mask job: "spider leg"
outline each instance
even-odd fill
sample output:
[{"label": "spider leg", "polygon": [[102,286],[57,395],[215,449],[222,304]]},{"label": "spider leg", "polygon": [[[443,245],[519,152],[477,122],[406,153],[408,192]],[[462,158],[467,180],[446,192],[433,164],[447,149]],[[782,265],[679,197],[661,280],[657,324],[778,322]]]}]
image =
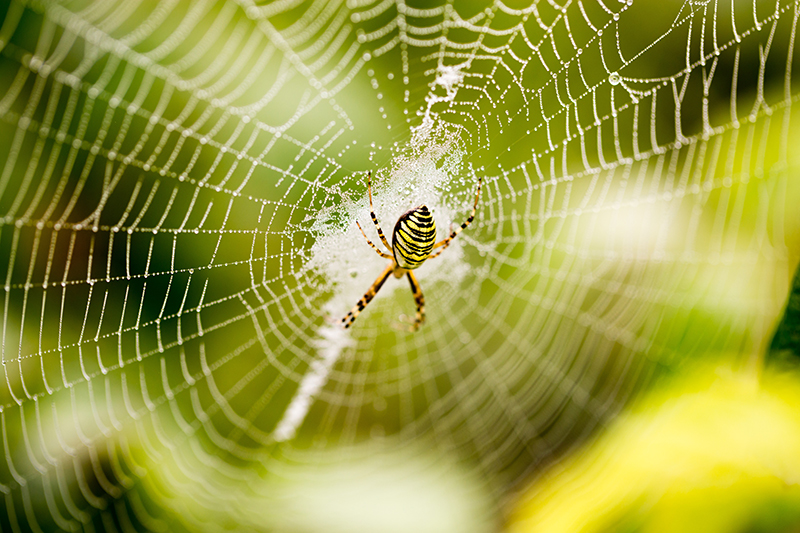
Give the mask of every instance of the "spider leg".
[{"label": "spider leg", "polygon": [[[467,220],[454,230],[451,231],[448,237],[437,243],[433,247],[434,249],[440,247],[446,248],[453,239],[473,221],[476,211],[479,197],[481,190],[482,178],[479,178],[477,190],[472,210]],[[438,256],[441,252],[440,251],[435,254],[430,256],[428,259]]]},{"label": "spider leg", "polygon": [[436,253],[429,255],[427,259],[432,259],[440,255],[449,245],[449,239],[447,243],[442,245],[441,247]]},{"label": "spider leg", "polygon": [[388,242],[380,226],[376,215],[374,211],[372,195],[371,188],[371,170],[368,174],[368,190],[370,206],[370,214],[373,222],[377,230],[380,239],[387,249],[391,250],[392,248]]},{"label": "spider leg", "polygon": [[347,315],[341,319],[341,324],[345,329],[350,327],[350,326],[363,309],[368,305],[380,289],[386,280],[392,273],[394,269],[394,263],[391,263],[381,274],[353,308],[349,311]]},{"label": "spider leg", "polygon": [[367,242],[381,257],[389,259],[393,259],[392,255],[382,252],[378,247],[367,238],[363,230],[358,221],[355,221],[359,229]]},{"label": "spider leg", "polygon": [[411,326],[411,331],[416,331],[424,323],[425,317],[425,300],[420,286],[412,270],[407,271],[407,275],[414,297],[417,309],[414,323]]},{"label": "spider leg", "polygon": [[[427,259],[431,259],[436,257],[442,253],[449,245],[449,240],[447,243],[443,244],[442,245],[440,249],[435,253],[429,256]],[[451,223],[450,222],[449,230],[452,234],[452,228],[453,224]]]}]

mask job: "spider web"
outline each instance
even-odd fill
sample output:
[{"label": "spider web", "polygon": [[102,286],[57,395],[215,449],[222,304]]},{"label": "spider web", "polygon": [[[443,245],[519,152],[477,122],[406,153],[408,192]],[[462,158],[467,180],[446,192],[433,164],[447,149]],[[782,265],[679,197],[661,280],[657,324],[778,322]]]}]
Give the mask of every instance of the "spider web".
[{"label": "spider web", "polygon": [[[797,101],[794,52],[799,3],[737,0],[516,2],[307,2],[283,0],[261,5],[244,0],[87,1],[5,3],[0,30],[0,276],[3,280],[0,491],[4,496],[3,526],[18,529],[205,529],[211,511],[228,517],[230,527],[277,528],[247,502],[268,501],[275,512],[284,504],[269,483],[300,478],[296,466],[332,461],[323,450],[355,448],[354,455],[423,445],[466,465],[500,502],[545,465],[599,428],[658,376],[689,360],[719,353],[757,368],[798,259]],[[432,207],[441,238],[468,215],[479,177],[484,184],[475,220],[441,256],[417,270],[427,302],[427,323],[413,335],[396,326],[415,310],[407,283],[391,279],[348,332],[337,327],[340,320],[387,264],[365,244],[354,221],[377,243],[366,198],[366,172],[372,170],[376,213],[388,233],[402,212],[423,202]]]}]

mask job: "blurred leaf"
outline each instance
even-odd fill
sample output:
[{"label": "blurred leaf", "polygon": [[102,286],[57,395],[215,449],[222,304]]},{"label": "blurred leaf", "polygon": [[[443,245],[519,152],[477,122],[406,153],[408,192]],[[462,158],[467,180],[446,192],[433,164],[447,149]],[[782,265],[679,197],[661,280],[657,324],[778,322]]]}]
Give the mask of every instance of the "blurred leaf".
[{"label": "blurred leaf", "polygon": [[724,533],[797,531],[800,526],[800,489],[796,481],[800,476],[800,420],[800,383],[797,374],[766,372],[759,383],[754,376],[737,373],[725,366],[699,371],[646,398],[635,410],[621,416],[597,440],[551,468],[526,491],[512,516],[511,532],[653,532],[696,531]]}]

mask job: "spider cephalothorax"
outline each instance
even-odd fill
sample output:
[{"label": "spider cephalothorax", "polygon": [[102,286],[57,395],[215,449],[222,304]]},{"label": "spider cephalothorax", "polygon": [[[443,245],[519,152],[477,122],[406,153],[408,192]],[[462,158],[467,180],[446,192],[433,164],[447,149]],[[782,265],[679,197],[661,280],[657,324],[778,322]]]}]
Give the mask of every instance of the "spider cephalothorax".
[{"label": "spider cephalothorax", "polygon": [[[424,308],[424,298],[419,284],[412,272],[428,259],[437,257],[463,229],[471,223],[474,217],[481,188],[481,180],[479,180],[473,207],[467,220],[451,232],[448,237],[437,243],[435,222],[427,206],[423,205],[408,211],[399,218],[394,228],[392,236],[392,245],[390,246],[379,224],[373,206],[371,190],[371,173],[368,173],[368,189],[371,217],[381,241],[393,254],[385,253],[369,240],[358,222],[356,223],[369,245],[382,257],[390,259],[390,263],[359,301],[341,321],[344,328],[348,328],[359,314],[374,297],[391,274],[400,279],[405,273],[409,281],[417,307],[415,321],[411,327],[412,331],[418,329],[425,319]],[[436,248],[442,248],[432,255],[431,252]]]}]

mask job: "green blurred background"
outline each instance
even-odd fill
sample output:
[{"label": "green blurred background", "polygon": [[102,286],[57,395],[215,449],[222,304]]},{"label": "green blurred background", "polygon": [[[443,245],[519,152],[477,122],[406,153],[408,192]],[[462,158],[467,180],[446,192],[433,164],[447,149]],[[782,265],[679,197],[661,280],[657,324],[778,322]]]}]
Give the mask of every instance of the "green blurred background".
[{"label": "green blurred background", "polygon": [[[0,261],[2,328],[0,528],[15,531],[275,531],[300,532],[678,531],[777,532],[800,530],[800,379],[797,374],[798,285],[791,285],[800,252],[796,34],[799,3],[752,0],[497,2],[127,0],[23,1],[0,2]],[[366,193],[366,172],[372,171],[376,213],[388,234],[400,213],[423,202],[432,208],[441,236],[468,216],[478,178],[484,180],[475,220],[441,256],[418,269],[429,318],[417,333],[398,327],[415,309],[407,283],[392,278],[347,333],[336,324],[387,264],[363,242],[356,220],[375,243]]]}]

